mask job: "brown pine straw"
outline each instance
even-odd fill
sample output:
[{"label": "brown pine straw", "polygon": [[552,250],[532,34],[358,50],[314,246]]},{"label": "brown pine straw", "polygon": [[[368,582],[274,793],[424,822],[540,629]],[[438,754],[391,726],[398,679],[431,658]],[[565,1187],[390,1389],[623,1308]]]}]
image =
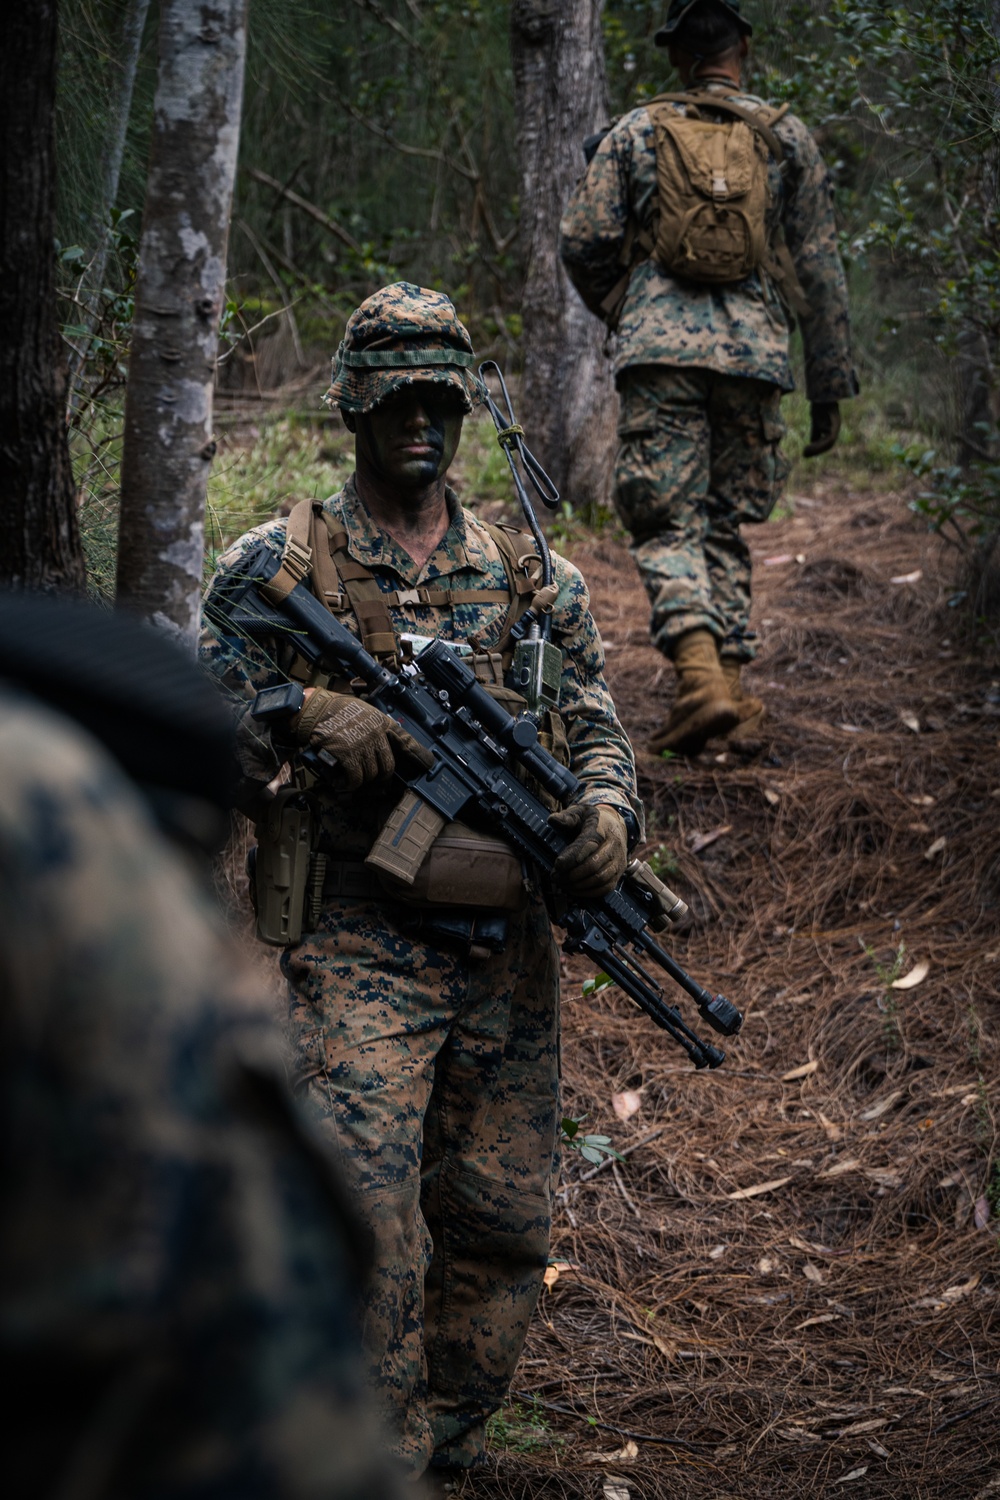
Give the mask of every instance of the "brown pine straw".
[{"label": "brown pine straw", "polygon": [[[1000,1494],[999,1221],[982,1222],[997,1137],[1000,1007],[1000,664],[947,605],[956,563],[908,512],[903,496],[858,496],[829,489],[750,536],[756,559],[754,620],[763,644],[746,685],[766,699],[771,716],[762,754],[744,759],[715,744],[695,762],[639,760],[651,839],[678,862],[670,881],[692,906],[691,929],[671,941],[676,956],[700,979],[736,1000],[748,1017],[723,1069],[702,1074],[616,989],[581,997],[589,965],[564,966],[564,1109],[625,1148],[660,1130],[613,1169],[596,1172],[567,1152],[558,1193],[552,1255],[570,1264],[543,1298],[516,1380],[511,1438],[462,1492],[473,1497],[602,1496],[612,1474],[634,1499],[848,1495],[906,1500]],[[601,537],[572,554],[586,575],[608,650],[609,678],[625,724],[638,745],[668,709],[672,673],[647,643],[647,605],[624,545]],[[902,974],[925,962],[928,976],[912,989],[887,992],[875,965],[890,969],[903,943]],[[642,1108],[624,1123],[612,1113],[612,1094],[639,1090]],[[694,853],[698,835],[730,828]],[[813,1061],[815,1069],[793,1080],[781,1076]],[[517,1453],[525,1433],[538,1451]],[[890,583],[921,569],[917,582]]]},{"label": "brown pine straw", "polygon": [[[904,498],[819,489],[797,505],[795,517],[751,531],[760,658],[745,679],[771,712],[761,754],[743,758],[715,744],[695,762],[638,759],[650,842],[677,861],[669,881],[692,905],[692,926],[669,944],[693,975],[738,1002],[747,1019],[721,1070],[701,1073],[616,989],[582,998],[588,964],[564,964],[563,1108],[613,1138],[626,1160],[598,1172],[566,1152],[556,1200],[553,1257],[570,1264],[543,1295],[507,1413],[508,1436],[461,1492],[472,1500],[706,1497],[723,1500],[853,1495],[859,1500],[1000,1499],[1000,1220],[982,1221],[989,1177],[1000,1152],[1000,661],[949,606],[956,563],[908,512]],[[647,604],[624,544],[605,535],[572,550],[590,585],[619,713],[638,746],[668,710],[673,672],[647,644]],[[903,942],[902,973],[926,962],[928,976],[912,989],[887,993],[875,965],[890,969]],[[219,876],[228,898],[243,903],[245,829]],[[624,1123],[612,1112],[612,1094],[639,1090],[642,1108]],[[694,1007],[668,986],[689,1022]]]}]

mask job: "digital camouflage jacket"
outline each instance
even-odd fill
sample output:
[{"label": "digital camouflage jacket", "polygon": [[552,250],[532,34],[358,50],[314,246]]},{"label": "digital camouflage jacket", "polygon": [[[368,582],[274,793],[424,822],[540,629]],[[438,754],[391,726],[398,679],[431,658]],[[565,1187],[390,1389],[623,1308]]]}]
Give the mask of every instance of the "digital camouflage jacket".
[{"label": "digital camouflage jacket", "polygon": [[[496,646],[510,604],[501,552],[485,527],[448,492],[451,523],[443,540],[421,569],[401,547],[375,524],[359,496],[352,475],[343,489],[324,503],[347,532],[349,555],[370,569],[383,593],[389,594],[431,585],[446,592],[497,588],[497,604],[389,605],[395,631],[465,642],[476,636],[481,651]],[[589,608],[589,594],[581,573],[570,563],[554,554],[554,574],[560,589],[552,613],[552,638],[564,654],[560,711],[566,726],[572,769],[584,784],[583,800],[630,809],[642,828],[642,808],[636,795],[634,757],[604,681],[604,650]],[[238,699],[251,698],[259,689],[283,681],[288,663],[259,646],[216,632],[212,603],[214,585],[262,538],[281,553],[287,523],[277,519],[247,533],[222,556],[205,601],[201,652],[204,663]],[[367,853],[399,790],[375,788],[363,798],[329,798],[323,821],[324,842],[332,854],[355,857]],[[276,752],[269,766],[265,755],[258,774],[266,780],[279,767]],[[357,622],[350,610],[339,618],[357,635]]]},{"label": "digital camouflage jacket", "polygon": [[[647,257],[635,266],[620,321],[615,372],[634,365],[688,366],[770,381],[786,391],[795,388],[789,354],[790,321],[772,284],[758,273],[735,285],[711,286],[676,280]],[[779,219],[810,311],[799,318],[805,351],[806,393],[811,402],[835,401],[855,395],[858,389],[850,349],[846,280],[838,250],[829,176],[808,128],[796,117],[786,113],[772,128],[787,151],[782,168],[770,160],[772,220]],[[656,153],[652,121],[642,106],[623,116],[605,137],[569,202],[561,224],[561,256],[570,278],[592,310],[612,290],[624,271],[621,257],[630,220],[651,233],[657,197]],[[722,84],[708,85],[747,108],[760,108],[765,101]]]}]

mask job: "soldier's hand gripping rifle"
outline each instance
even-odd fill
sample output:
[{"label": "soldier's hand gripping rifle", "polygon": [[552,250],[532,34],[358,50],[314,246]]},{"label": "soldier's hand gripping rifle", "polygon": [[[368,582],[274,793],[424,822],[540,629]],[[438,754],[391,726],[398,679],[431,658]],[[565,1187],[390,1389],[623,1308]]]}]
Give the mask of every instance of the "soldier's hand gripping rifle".
[{"label": "soldier's hand gripping rifle", "polygon": [[[301,582],[277,599],[268,586],[282,564],[279,557],[262,541],[233,572],[216,584],[211,597],[210,618],[220,634],[239,639],[287,641],[307,661],[332,674],[364,680],[367,701],[392,718],[428,753],[428,765],[396,772],[415,796],[410,806],[432,808],[444,821],[467,817],[502,834],[523,857],[550,877],[556,860],[572,839],[548,823],[549,809],[516,777],[517,765],[563,805],[577,800],[583,787],[577,778],[539,745],[536,723],[530,713],[514,718],[488,694],[462,660],[444,643],[434,640],[419,653],[414,667],[396,675],[378,662]],[[553,918],[565,931],[565,951],[585,953],[685,1050],[697,1068],[722,1064],[725,1052],[694,1035],[676,1009],[668,1005],[643,959],[663,970],[694,999],[704,1020],[722,1035],[734,1035],[743,1023],[740,1011],[721,995],[713,996],[683,971],[655,939],[684,908],[645,864],[634,860],[618,886],[604,897],[554,904]],[[266,713],[268,695],[282,695],[285,686],[259,693],[258,704]],[[307,751],[320,775],[331,770],[315,752]]]}]

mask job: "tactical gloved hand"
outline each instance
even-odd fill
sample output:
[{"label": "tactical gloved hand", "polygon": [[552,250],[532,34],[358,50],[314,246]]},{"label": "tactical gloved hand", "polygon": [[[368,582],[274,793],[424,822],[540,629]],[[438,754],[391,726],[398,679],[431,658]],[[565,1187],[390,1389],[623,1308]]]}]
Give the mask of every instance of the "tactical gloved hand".
[{"label": "tactical gloved hand", "polygon": [[820,455],[832,449],[837,440],[841,425],[839,402],[813,402],[811,406],[811,429],[810,440],[803,450],[803,456],[809,458]]},{"label": "tactical gloved hand", "polygon": [[555,861],[554,874],[558,882],[573,895],[584,898],[598,897],[612,890],[624,874],[628,864],[627,830],[623,818],[609,805],[572,804],[552,814],[549,819],[550,825],[576,836]]},{"label": "tactical gloved hand", "polygon": [[396,753],[402,751],[410,754],[425,764],[433,763],[430,755],[388,716],[359,698],[323,689],[314,689],[291,725],[291,733],[296,742],[326,752],[335,757],[345,774],[347,789],[352,790],[365,784],[390,778],[394,771]]}]

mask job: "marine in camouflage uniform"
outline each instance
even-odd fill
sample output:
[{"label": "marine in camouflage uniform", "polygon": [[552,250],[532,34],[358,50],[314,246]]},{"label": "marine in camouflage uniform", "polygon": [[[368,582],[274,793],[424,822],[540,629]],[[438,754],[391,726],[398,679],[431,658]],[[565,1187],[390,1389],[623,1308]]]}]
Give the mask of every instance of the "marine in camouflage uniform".
[{"label": "marine in camouflage uniform", "polygon": [[[286,1087],[284,1050],[266,997],[212,919],[213,896],[154,824],[149,804],[108,751],[75,722],[7,682],[0,683],[0,992],[3,996],[0,1227],[0,1372],[4,1393],[4,1471],[10,1495],[142,1500],[232,1496],[310,1500],[365,1500],[402,1491],[371,1416],[354,1313],[357,1247],[324,1147],[300,1118]],[[136,773],[157,783],[157,804],[190,832],[206,823],[211,764],[230,725],[202,676],[172,646],[103,611],[23,596],[0,600],[0,672],[85,713]],[[171,786],[156,774],[180,743],[194,758]]]},{"label": "marine in camouflage uniform", "polygon": [[[615,372],[621,399],[615,497],[651,606],[652,643],[674,661],[680,680],[675,709],[649,748],[695,753],[711,735],[731,730],[747,741],[763,706],[740,692],[738,669],[755,655],[750,624],[750,557],[739,524],[766,520],[780,496],[789,467],[779,445],[785,430],[779,402],[795,386],[788,354],[791,315],[772,277],[760,270],[736,284],[708,285],[672,276],[647,254],[631,262],[636,234],[656,235],[657,167],[654,125],[646,106],[625,114],[602,140],[563,217],[561,254],[568,273],[592,311],[607,315],[609,293],[622,289]],[[797,298],[813,430],[807,457],[828,450],[839,431],[838,402],[858,391],[850,352],[846,284],[838,251],[829,177],[807,126],[786,111],[771,126],[785,152],[782,166],[769,156],[768,242],[785,241],[805,302]],[[753,112],[765,102],[740,90],[740,66],[751,30],[736,0],[674,0],[656,44],[668,47],[686,88],[716,93]]]},{"label": "marine in camouflage uniform", "polygon": [[[549,922],[540,898],[507,915],[508,939],[499,953],[450,940],[427,922],[464,918],[463,912],[420,911],[387,897],[362,862],[401,791],[385,780],[403,746],[377,712],[336,683],[325,699],[310,698],[299,717],[298,737],[333,751],[350,772],[354,795],[327,785],[318,796],[318,847],[328,858],[325,903],[316,925],[282,955],[303,1085],[336,1148],[369,1232],[374,1281],[366,1303],[365,1342],[398,1452],[411,1471],[467,1469],[481,1460],[486,1420],[507,1394],[548,1260],[551,1176],[558,1121],[558,966]],[[324,588],[315,564],[311,582],[350,629],[391,662],[405,633],[474,644],[478,671],[490,670],[495,694],[514,707],[495,673],[512,596],[502,548],[493,533],[443,485],[463,417],[479,396],[471,343],[446,296],[401,282],[372,296],[352,315],[336,359],[329,399],[355,433],[359,472],[314,512],[312,540],[320,552],[329,536],[341,582]],[[563,650],[561,708],[568,758],[594,821],[595,848],[615,851],[602,888],[614,883],[641,828],[631,753],[603,679],[603,651],[580,572],[556,557],[551,639]],[[261,539],[281,553],[292,522],[274,521],[247,534],[224,555],[205,602],[204,662],[240,700],[297,672],[288,652],[220,634],[212,621],[215,584]],[[243,715],[245,769],[260,782],[274,774],[289,748],[249,726]],[[420,471],[436,508],[429,527],[393,507],[407,484],[420,495]],[[376,599],[352,603],[349,591],[361,578]],[[364,726],[353,714],[370,715],[374,740],[357,750]],[[533,552],[532,538],[521,535],[514,550]]]}]

